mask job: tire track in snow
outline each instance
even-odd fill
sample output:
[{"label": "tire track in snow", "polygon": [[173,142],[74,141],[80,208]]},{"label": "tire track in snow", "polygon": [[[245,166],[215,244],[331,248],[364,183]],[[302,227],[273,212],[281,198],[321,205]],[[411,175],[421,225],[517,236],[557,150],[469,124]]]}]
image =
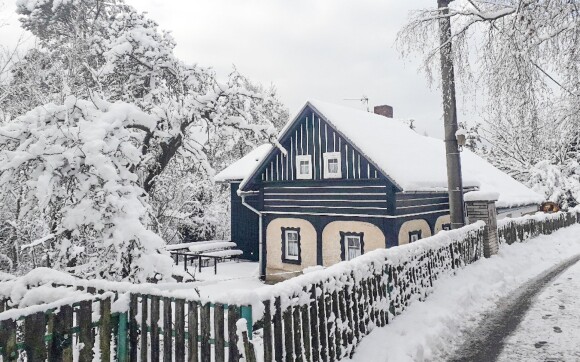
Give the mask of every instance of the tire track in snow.
[{"label": "tire track in snow", "polygon": [[580,255],[576,255],[553,267],[536,277],[530,280],[516,290],[512,296],[503,299],[498,302],[498,308],[485,316],[479,326],[469,333],[467,339],[458,349],[454,355],[449,361],[460,362],[479,362],[496,361],[503,348],[505,339],[516,329],[533,303],[535,297],[542,292],[545,287],[567,269],[580,260]]}]

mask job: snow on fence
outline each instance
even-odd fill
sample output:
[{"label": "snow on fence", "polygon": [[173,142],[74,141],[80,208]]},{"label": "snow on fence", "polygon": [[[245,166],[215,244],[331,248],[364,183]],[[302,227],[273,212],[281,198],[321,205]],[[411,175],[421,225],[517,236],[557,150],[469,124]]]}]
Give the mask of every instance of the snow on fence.
[{"label": "snow on fence", "polygon": [[[45,359],[71,361],[74,351],[76,361],[92,361],[94,357],[101,361],[146,361],[151,360],[178,361],[237,361],[239,354],[236,323],[243,317],[250,322],[245,329],[252,335],[252,307],[244,305],[228,305],[200,299],[193,288],[181,290],[171,290],[184,284],[167,284],[163,285],[147,284],[136,284],[98,280],[81,280],[47,268],[39,268],[20,278],[0,283],[0,355],[3,361],[17,360],[25,352],[27,356],[34,356],[33,361]],[[58,295],[67,296],[61,299]],[[50,356],[60,356],[55,359]]]},{"label": "snow on fence", "polygon": [[[316,270],[274,285],[262,287],[252,291],[233,291],[208,299],[198,297],[192,289],[177,289],[174,285],[135,284],[92,280],[82,280],[45,268],[38,269],[23,277],[0,282],[0,353],[4,361],[16,360],[24,350],[31,360],[43,360],[46,355],[52,360],[72,361],[73,353],[81,361],[91,361],[95,352],[97,358],[104,361],[151,360],[178,361],[238,361],[242,353],[248,362],[253,362],[255,353],[261,361],[335,361],[352,355],[360,340],[374,328],[385,325],[405,310],[411,302],[427,298],[437,279],[481,258],[483,254],[484,222],[478,222],[457,230],[445,231],[411,244],[389,249],[375,250],[350,261],[337,264],[322,270]],[[500,239],[508,244],[571,225],[579,220],[575,212],[503,220],[499,222]],[[39,301],[27,295],[36,288],[50,287],[57,289],[59,284],[75,292],[62,299]],[[48,296],[54,299],[62,290]],[[244,319],[247,327],[241,329]]]},{"label": "snow on fence", "polygon": [[261,305],[262,316],[255,324],[262,338],[254,342],[264,362],[279,361],[336,361],[352,355],[359,341],[374,328],[386,325],[397,315],[404,311],[412,301],[425,299],[432,289],[435,279],[482,258],[483,223],[479,222],[459,230],[443,232],[411,244],[391,249],[376,250],[348,262],[339,263],[324,270],[308,273],[257,291]]},{"label": "snow on fence", "polygon": [[500,243],[506,243],[510,245],[516,242],[521,242],[539,235],[548,235],[561,228],[569,226],[580,221],[577,210],[573,209],[568,212],[559,212],[551,214],[538,213],[534,215],[529,215],[517,218],[506,218],[498,221],[498,237]]}]

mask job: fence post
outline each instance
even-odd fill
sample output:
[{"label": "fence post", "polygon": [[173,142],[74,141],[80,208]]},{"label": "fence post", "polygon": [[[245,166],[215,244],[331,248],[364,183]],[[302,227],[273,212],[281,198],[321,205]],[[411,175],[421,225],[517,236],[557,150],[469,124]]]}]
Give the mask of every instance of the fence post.
[{"label": "fence post", "polygon": [[241,318],[242,318],[246,319],[247,323],[248,336],[250,340],[253,338],[253,327],[252,310],[252,306],[242,306],[240,307],[241,311]]},{"label": "fence post", "polygon": [[119,313],[118,320],[118,330],[117,353],[117,362],[127,362],[127,341],[128,335],[127,331],[128,317],[128,312]]},{"label": "fence post", "polygon": [[499,248],[497,225],[497,213],[495,203],[498,199],[499,194],[488,193],[477,191],[465,193],[465,199],[469,221],[471,223],[481,220],[485,222],[485,225],[483,238],[484,256],[487,258],[497,253]]}]

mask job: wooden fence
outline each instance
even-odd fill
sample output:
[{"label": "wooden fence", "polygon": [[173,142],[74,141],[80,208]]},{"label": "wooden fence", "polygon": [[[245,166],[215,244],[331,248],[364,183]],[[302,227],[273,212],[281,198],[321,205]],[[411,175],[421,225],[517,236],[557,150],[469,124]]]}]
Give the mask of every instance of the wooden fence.
[{"label": "wooden fence", "polygon": [[236,323],[242,317],[248,321],[248,333],[252,336],[252,309],[248,306],[202,303],[198,301],[152,295],[133,294],[122,296],[129,299],[128,308],[114,313],[115,303],[119,303],[119,295],[101,290],[97,293],[94,288],[87,288],[94,296],[78,302],[38,311],[36,306],[20,309],[6,309],[8,304],[6,300],[0,301],[0,355],[4,361],[16,361],[25,354],[29,361],[73,361],[73,350],[78,350],[78,361],[92,361],[96,349],[99,361],[198,361],[202,362],[219,361],[238,361],[240,354],[238,350]]},{"label": "wooden fence", "polygon": [[539,214],[539,216],[532,216],[510,219],[498,220],[498,237],[500,243],[506,243],[510,245],[516,242],[522,242],[528,239],[541,235],[548,235],[561,228],[573,225],[575,223],[580,222],[579,215],[574,211],[569,212],[562,212],[555,214]]},{"label": "wooden fence", "polygon": [[264,301],[264,318],[259,322],[263,337],[263,362],[278,361],[334,361],[351,356],[360,340],[376,326],[384,326],[404,310],[414,300],[424,300],[431,291],[434,282],[443,274],[471,263],[482,257],[483,227],[469,233],[460,240],[456,240],[439,247],[425,248],[420,252],[410,254],[409,258],[398,260],[385,259],[381,261],[372,261],[363,269],[355,269],[347,273],[335,275],[290,294],[274,297]]},{"label": "wooden fence", "polygon": [[[238,332],[236,324],[241,317],[247,320],[248,335],[252,337],[252,327],[257,330],[256,351],[264,362],[278,361],[335,361],[352,356],[360,340],[374,328],[386,325],[415,300],[424,300],[432,290],[433,283],[439,278],[481,258],[483,253],[483,224],[467,226],[464,230],[446,232],[400,248],[377,251],[329,268],[320,273],[306,274],[273,286],[258,303],[263,305],[263,316],[254,322],[250,306],[202,302],[195,298],[177,298],[166,293],[123,293],[119,290],[110,291],[74,286],[88,293],[85,299],[55,307],[49,304],[42,310],[35,306],[20,309],[17,313],[9,309],[7,301],[0,299],[0,354],[4,361],[14,361],[26,354],[29,360],[72,361],[74,353],[78,353],[78,361],[92,361],[94,350],[101,361],[227,361],[238,361],[242,354],[248,357],[249,350],[238,351]],[[514,219],[500,222],[499,235],[501,240],[509,244],[542,234],[547,234],[578,221],[576,213],[563,213],[550,217]]]}]

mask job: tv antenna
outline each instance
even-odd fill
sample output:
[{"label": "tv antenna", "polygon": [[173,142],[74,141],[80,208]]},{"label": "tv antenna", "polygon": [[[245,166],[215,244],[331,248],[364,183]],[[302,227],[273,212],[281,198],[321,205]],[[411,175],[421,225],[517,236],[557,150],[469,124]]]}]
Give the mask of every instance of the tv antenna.
[{"label": "tv antenna", "polygon": [[369,98],[366,96],[364,95],[360,98],[347,98],[342,100],[353,101],[359,101],[365,105],[366,107],[367,112],[370,112],[369,103]]}]

